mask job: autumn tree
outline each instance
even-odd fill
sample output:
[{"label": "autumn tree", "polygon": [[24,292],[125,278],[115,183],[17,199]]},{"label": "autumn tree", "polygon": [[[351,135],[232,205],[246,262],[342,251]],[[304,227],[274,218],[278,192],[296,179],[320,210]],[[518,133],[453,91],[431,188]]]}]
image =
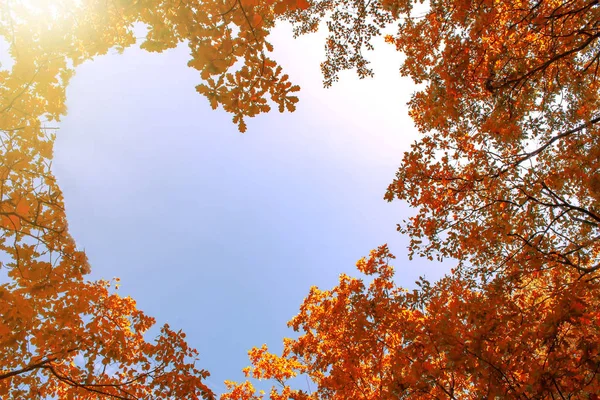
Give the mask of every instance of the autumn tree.
[{"label": "autumn tree", "polygon": [[[409,256],[456,260],[456,268],[438,283],[425,282],[417,292],[405,292],[393,284],[384,246],[358,265],[360,272],[376,275],[368,289],[362,281],[344,276],[332,291],[312,290],[290,325],[302,336],[285,342],[282,356],[271,355],[266,349],[252,349],[250,376],[276,379],[283,390],[271,392],[271,399],[296,398],[597,398],[600,364],[598,349],[598,276],[600,268],[600,79],[600,4],[596,1],[431,1],[424,5],[410,0],[355,1],[313,0],[309,9],[286,13],[285,18],[295,24],[296,34],[308,33],[325,24],[329,32],[323,69],[326,86],[335,82],[341,69],[356,69],[361,78],[372,74],[365,55],[372,39],[395,24],[398,30],[385,38],[406,56],[399,71],[421,86],[409,102],[409,112],[420,133],[384,197],[406,201],[415,209],[415,215],[398,225],[398,230],[410,238]],[[291,388],[284,380],[305,372],[318,386],[311,395]],[[231,384],[225,399],[256,399],[251,383]]]},{"label": "autumn tree", "polygon": [[410,57],[401,69],[416,81],[426,82],[426,88],[412,97],[410,112],[423,137],[404,158],[403,167],[386,193],[389,201],[395,196],[418,208],[418,214],[400,228],[412,238],[411,251],[431,257],[455,257],[484,273],[499,272],[516,275],[541,269],[576,270],[583,275],[600,270],[600,242],[598,238],[600,223],[600,180],[599,103],[600,27],[598,23],[600,8],[596,3],[583,1],[551,2],[436,3],[423,19],[406,21],[397,36],[388,38]]},{"label": "autumn tree", "polygon": [[417,209],[417,214],[398,228],[411,237],[410,254],[435,258],[454,257],[483,271],[514,268],[520,274],[524,263],[536,269],[535,263],[568,266],[583,273],[600,269],[598,232],[599,224],[600,145],[598,141],[599,110],[600,8],[596,1],[431,1],[425,5],[410,0],[354,1],[314,0],[308,9],[286,14],[285,18],[295,24],[295,34],[314,32],[324,21],[330,34],[326,42],[326,59],[322,65],[326,87],[336,81],[341,70],[356,69],[360,77],[373,75],[364,53],[372,47],[371,40],[393,24],[398,26],[397,33],[385,36],[387,40],[406,56],[399,72],[423,87],[411,97],[409,112],[422,136],[405,155],[396,179],[388,188],[386,199],[400,198]]},{"label": "autumn tree", "polygon": [[296,90],[277,64],[266,55],[272,48],[265,38],[277,15],[308,4],[304,2],[190,1],[150,0],[146,1],[54,0],[0,2],[0,37],[8,44],[13,66],[0,68],[0,243],[2,267],[6,274],[0,285],[0,398],[117,398],[121,399],[162,398],[209,399],[215,396],[203,382],[209,373],[195,366],[197,352],[186,344],[183,334],[165,325],[153,343],[143,336],[155,321],[137,309],[134,300],[119,296],[107,281],[90,282],[84,278],[90,270],[86,257],[69,234],[62,195],[51,170],[52,155],[56,124],[65,113],[65,89],[78,64],[112,50],[121,51],[135,43],[134,24],[145,24],[148,30],[141,47],[150,51],[163,51],[185,41],[192,51],[189,66],[199,70],[199,92],[207,96],[212,106],[222,105],[243,132],[245,119],[270,110],[266,97],[281,110],[293,110],[297,98],[290,94]]},{"label": "autumn tree", "polygon": [[[520,287],[508,288],[498,283],[484,284],[458,271],[433,284],[421,280],[419,290],[408,291],[395,285],[390,261],[393,257],[384,245],[357,263],[357,269],[369,278],[370,283],[342,274],[336,287],[331,290],[311,289],[298,314],[287,324],[300,334],[296,339],[285,339],[282,355],[271,354],[265,346],[251,350],[249,354],[252,366],[245,370],[246,376],[256,379],[270,379],[276,382],[268,397],[275,400],[296,399],[497,399],[506,398],[521,399],[570,398],[593,399],[600,390],[599,369],[599,286],[592,287],[573,272],[566,278],[559,279],[555,276],[531,277]],[[226,382],[230,389],[221,400],[252,400],[264,398],[249,381],[241,383]],[[314,385],[314,391],[302,380],[293,382],[292,378],[305,374]]]}]

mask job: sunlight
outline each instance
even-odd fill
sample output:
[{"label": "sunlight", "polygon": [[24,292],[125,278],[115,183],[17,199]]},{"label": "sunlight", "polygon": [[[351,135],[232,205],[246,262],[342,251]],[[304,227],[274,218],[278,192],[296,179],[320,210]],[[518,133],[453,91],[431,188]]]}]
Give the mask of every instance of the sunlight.
[{"label": "sunlight", "polygon": [[53,24],[71,14],[74,9],[79,8],[82,4],[84,0],[17,0],[14,2],[8,3],[9,13],[15,20],[19,20],[19,17],[25,17],[28,23],[36,23]]}]

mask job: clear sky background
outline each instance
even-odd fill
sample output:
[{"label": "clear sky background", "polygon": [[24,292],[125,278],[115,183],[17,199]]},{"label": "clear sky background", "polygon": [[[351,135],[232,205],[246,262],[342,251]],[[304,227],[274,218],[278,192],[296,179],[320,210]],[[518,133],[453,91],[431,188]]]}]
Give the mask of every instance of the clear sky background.
[{"label": "clear sky background", "polygon": [[241,369],[248,365],[247,351],[266,342],[273,350],[280,350],[282,337],[294,335],[286,326],[312,285],[328,289],[335,285],[340,272],[356,275],[355,262],[378,245],[388,243],[396,259],[397,282],[411,288],[420,274],[435,280],[450,266],[416,260],[408,262],[405,239],[396,231],[396,224],[413,212],[400,202],[386,203],[382,196],[400,164],[403,153],[417,136],[405,105],[415,88],[410,81],[399,77],[400,55],[382,40],[377,43],[378,50],[371,55],[377,77],[360,81],[353,72],[343,74],[339,83],[330,89],[322,89],[319,65],[323,58],[323,37],[318,34],[295,40],[285,25],[274,32],[275,57],[302,89],[296,113],[274,112],[248,121],[248,133],[240,134],[226,112],[211,110],[206,99],[195,92],[200,74],[186,66],[189,55],[186,44],[158,55],[131,48],[121,55],[109,54],[80,66],[68,90],[68,115],[59,126],[53,168],[65,197],[70,230],[81,248],[85,248],[92,266],[91,279],[121,277],[121,294],[133,296],[140,308],[163,324],[186,331],[189,343],[200,351],[200,366],[212,372],[207,384],[218,394],[224,391],[223,379],[243,380]]}]

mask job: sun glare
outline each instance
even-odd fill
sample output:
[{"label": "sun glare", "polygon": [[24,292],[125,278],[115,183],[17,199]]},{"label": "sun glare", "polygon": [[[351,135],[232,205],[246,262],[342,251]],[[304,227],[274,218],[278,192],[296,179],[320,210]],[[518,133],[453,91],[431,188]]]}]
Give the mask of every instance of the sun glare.
[{"label": "sun glare", "polygon": [[42,20],[50,22],[55,22],[63,18],[72,10],[82,5],[83,0],[18,0],[14,3],[14,7],[20,10],[22,15],[30,18],[34,20]]}]

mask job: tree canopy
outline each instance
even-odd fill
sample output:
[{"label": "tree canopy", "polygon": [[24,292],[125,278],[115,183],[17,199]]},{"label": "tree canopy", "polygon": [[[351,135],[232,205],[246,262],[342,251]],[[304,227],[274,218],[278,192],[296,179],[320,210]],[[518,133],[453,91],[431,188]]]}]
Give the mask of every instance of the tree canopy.
[{"label": "tree canopy", "polygon": [[[78,64],[114,49],[121,51],[136,42],[135,25],[144,23],[148,32],[140,47],[158,52],[186,41],[192,54],[188,65],[200,72],[198,92],[206,96],[213,108],[222,107],[243,132],[246,119],[276,108],[293,112],[298,89],[269,54],[273,49],[267,38],[277,21],[291,21],[298,36],[322,28],[329,29],[322,69],[326,87],[334,83],[343,69],[355,69],[361,78],[373,75],[366,56],[373,38],[395,29],[385,40],[406,56],[399,71],[421,85],[409,103],[409,112],[422,135],[407,153],[384,198],[407,201],[416,214],[397,228],[410,238],[409,255],[454,260],[456,267],[440,282],[421,281],[419,290],[409,292],[395,285],[388,248],[384,245],[356,264],[369,281],[342,275],[338,286],[326,292],[313,287],[297,315],[289,323],[301,336],[285,340],[281,357],[263,347],[251,350],[248,376],[278,381],[270,398],[596,398],[600,390],[599,306],[600,242],[600,150],[599,127],[600,6],[596,0],[550,1],[431,1],[425,5],[411,0],[211,0],[202,2],[173,0],[6,1],[0,5],[0,36],[9,44],[13,65],[0,71],[0,246],[10,280],[0,285],[0,396],[12,398],[214,398],[203,381],[209,373],[195,366],[197,353],[186,344],[184,334],[164,326],[154,344],[143,337],[154,321],[136,308],[134,300],[119,296],[107,281],[90,282],[84,278],[91,268],[68,231],[61,191],[50,169],[56,122],[65,114],[65,89]],[[231,383],[223,399],[256,399],[251,382]],[[318,386],[312,394],[291,387],[287,380],[304,373]]]},{"label": "tree canopy", "polygon": [[[395,285],[389,261],[394,258],[385,245],[357,263],[357,270],[370,277],[370,283],[345,275],[340,276],[339,284],[331,290],[312,289],[289,326],[301,334],[295,339],[286,339],[282,356],[270,353],[266,347],[252,349],[249,353],[252,367],[245,370],[247,377],[276,380],[280,387],[273,387],[270,399],[319,399],[474,398],[593,398],[598,392],[597,364],[598,322],[597,303],[597,287],[593,293],[585,281],[576,280],[566,287],[556,287],[556,282],[532,277],[520,287],[507,289],[499,284],[484,286],[457,270],[434,284],[422,280],[419,290],[408,291]],[[229,382],[230,392],[223,396],[224,400],[246,400],[262,398],[254,389],[250,380],[240,384]],[[305,373],[316,386],[314,392],[298,389],[290,379]]]},{"label": "tree canopy", "polygon": [[[422,85],[409,102],[409,112],[422,136],[405,155],[395,180],[387,187],[386,200],[402,199],[415,208],[416,215],[398,225],[398,230],[410,238],[409,256],[456,260],[456,268],[438,283],[421,282],[421,289],[409,293],[394,285],[386,246],[372,253],[368,260],[359,261],[358,271],[375,276],[369,286],[359,279],[341,276],[339,285],[329,292],[313,288],[290,326],[302,334],[299,338],[285,341],[283,356],[271,355],[265,348],[251,350],[251,377],[277,379],[283,390],[271,393],[271,398],[595,398],[598,389],[598,271],[600,267],[599,125],[599,7],[596,1],[505,1],[431,1],[417,13],[418,2],[406,1],[358,2],[314,1],[309,9],[287,15],[300,34],[313,30],[324,20],[330,32],[323,68],[326,86],[334,81],[342,69],[355,68],[361,77],[372,74],[363,55],[370,41],[393,22],[399,29],[385,38],[406,56],[399,72]],[[318,387],[310,394],[290,388],[284,381],[298,373],[306,373]],[[232,384],[227,399],[248,399],[254,396],[250,383]]]}]

